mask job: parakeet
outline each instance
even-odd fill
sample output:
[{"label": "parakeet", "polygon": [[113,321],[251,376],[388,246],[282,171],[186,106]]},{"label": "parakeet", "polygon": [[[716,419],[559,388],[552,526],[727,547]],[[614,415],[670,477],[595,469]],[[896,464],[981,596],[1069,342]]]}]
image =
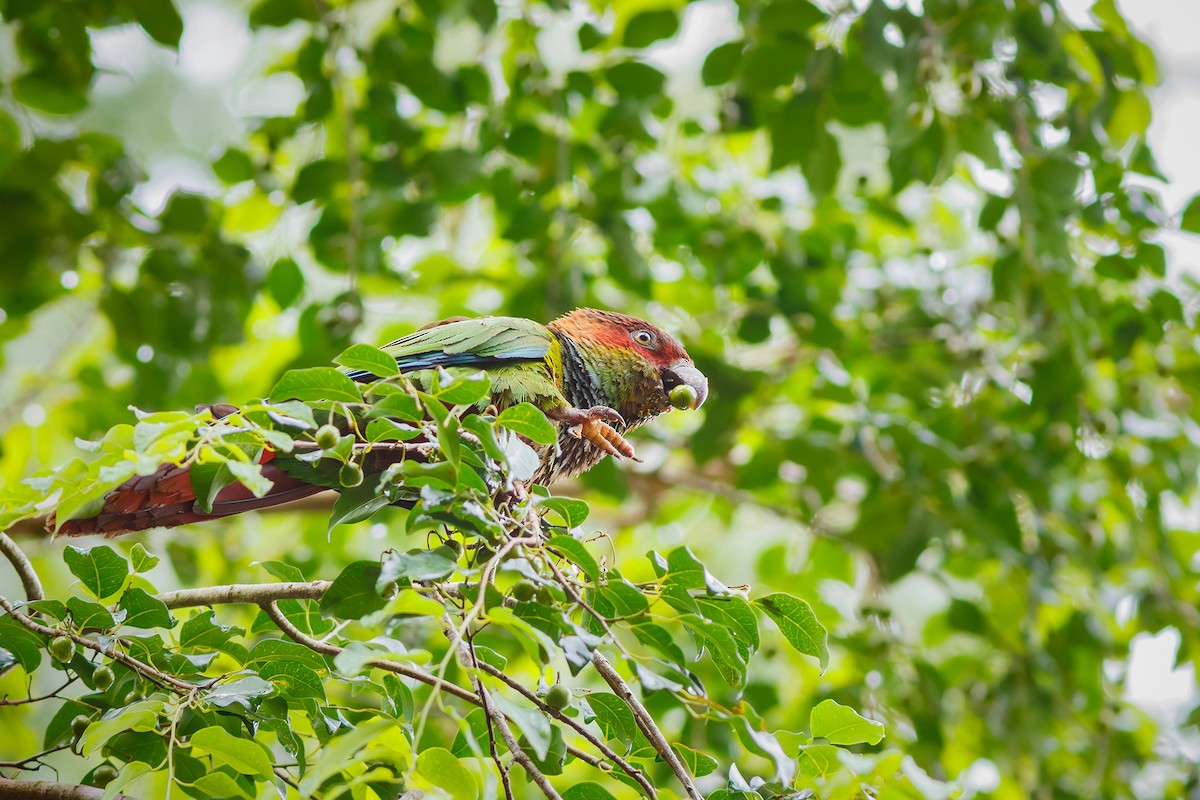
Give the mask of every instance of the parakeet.
[{"label": "parakeet", "polygon": [[[478,406],[499,411],[526,401],[543,411],[559,431],[556,445],[535,447],[540,462],[532,481],[546,485],[587,470],[607,456],[636,458],[624,435],[678,404],[697,409],[707,398],[708,382],[677,339],[638,317],[582,307],[545,325],[517,317],[452,318],[424,327],[381,348],[395,359],[400,371],[418,382],[436,368],[485,370],[491,382],[490,393]],[[269,493],[258,498],[238,482],[225,487],[217,495],[209,513],[198,507],[187,467],[168,464],[151,474],[133,477],[104,497],[103,509],[93,517],[65,521],[57,531],[68,536],[95,533],[111,535],[157,527],[169,527],[281,504],[331,488],[310,478],[311,471],[280,454],[268,452],[263,455],[263,475],[273,482]],[[347,376],[361,383],[375,380],[369,372],[348,369]],[[215,417],[237,410],[230,406],[212,406]]]}]

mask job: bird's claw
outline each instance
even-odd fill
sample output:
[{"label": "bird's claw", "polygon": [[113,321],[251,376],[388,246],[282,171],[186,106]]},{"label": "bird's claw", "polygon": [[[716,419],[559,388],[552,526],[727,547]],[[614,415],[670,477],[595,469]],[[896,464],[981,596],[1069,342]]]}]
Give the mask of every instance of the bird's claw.
[{"label": "bird's claw", "polygon": [[615,423],[624,427],[625,421],[621,414],[610,407],[600,405],[584,409],[567,408],[558,410],[550,415],[553,418],[565,422],[569,425],[566,432],[575,438],[582,438],[610,455],[627,458],[641,463],[641,459],[637,458],[634,449],[617,430],[608,423]]},{"label": "bird's claw", "polygon": [[568,428],[568,433],[576,438],[586,439],[592,445],[615,457],[623,457],[641,463],[641,459],[636,456],[634,449],[621,434],[603,420],[593,419]]}]

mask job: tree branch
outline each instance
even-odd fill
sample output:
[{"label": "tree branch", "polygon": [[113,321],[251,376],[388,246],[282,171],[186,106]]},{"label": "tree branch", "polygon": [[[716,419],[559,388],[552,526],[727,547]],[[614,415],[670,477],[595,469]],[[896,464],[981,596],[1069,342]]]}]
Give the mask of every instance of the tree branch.
[{"label": "tree branch", "polygon": [[602,653],[596,649],[592,657],[592,664],[611,689],[628,704],[633,713],[635,721],[659,755],[675,774],[692,800],[704,800],[696,789],[688,771],[672,748],[648,711]]},{"label": "tree branch", "polygon": [[[370,666],[411,678],[473,704],[479,705],[478,698],[470,691],[453,683],[441,679],[416,667],[401,663],[384,660],[372,660],[365,662]],[[343,648],[320,641],[304,633],[292,624],[273,600],[260,605],[261,609],[283,633],[295,641],[319,653],[336,656],[343,652]]]},{"label": "tree branch", "polygon": [[30,562],[24,553],[7,533],[0,532],[0,549],[12,564],[21,581],[27,600],[32,601],[44,599],[44,595],[40,580]]},{"label": "tree branch", "polygon": [[7,598],[0,596],[0,607],[5,611],[18,623],[30,630],[48,637],[66,636],[81,646],[119,662],[132,669],[158,685],[181,694],[190,693],[199,687],[162,672],[130,655],[117,649],[112,642],[105,647],[70,630],[50,628],[19,612]]},{"label": "tree branch", "polygon": [[[75,784],[45,781],[24,781],[4,778],[0,777],[0,796],[9,800],[102,800],[105,792],[99,788]],[[118,793],[113,800],[135,800],[129,796]]]},{"label": "tree branch", "polygon": [[174,591],[156,595],[169,609],[222,604],[251,604],[258,605],[283,599],[319,600],[332,584],[328,581],[316,580],[308,582],[284,582],[264,584],[235,584]]}]

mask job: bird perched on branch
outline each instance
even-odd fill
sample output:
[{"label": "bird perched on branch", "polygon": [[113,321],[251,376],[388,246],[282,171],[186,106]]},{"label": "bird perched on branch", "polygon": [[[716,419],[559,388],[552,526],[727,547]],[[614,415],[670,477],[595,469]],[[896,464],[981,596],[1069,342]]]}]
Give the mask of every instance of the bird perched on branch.
[{"label": "bird perched on branch", "polygon": [[[544,484],[582,473],[606,457],[635,458],[634,450],[623,435],[673,407],[699,408],[707,396],[708,383],[678,340],[648,322],[632,316],[587,308],[574,310],[546,325],[514,317],[454,318],[431,324],[385,346],[383,351],[394,358],[401,373],[422,375],[439,368],[467,368],[485,371],[490,380],[490,393],[478,406],[501,411],[524,402],[532,403],[554,423],[559,434],[556,445],[536,448],[540,463],[532,480]],[[102,508],[94,516],[63,521],[57,532],[67,535],[98,533],[111,535],[157,527],[174,526],[279,505],[332,487],[316,480],[292,458],[269,450],[262,455],[262,473],[273,485],[262,497],[238,482],[220,489],[207,512],[198,504],[188,467],[168,463],[150,475],[135,476],[105,495]],[[345,373],[356,382],[373,382],[374,375],[360,369]],[[213,406],[214,417],[236,412],[233,406]]]}]

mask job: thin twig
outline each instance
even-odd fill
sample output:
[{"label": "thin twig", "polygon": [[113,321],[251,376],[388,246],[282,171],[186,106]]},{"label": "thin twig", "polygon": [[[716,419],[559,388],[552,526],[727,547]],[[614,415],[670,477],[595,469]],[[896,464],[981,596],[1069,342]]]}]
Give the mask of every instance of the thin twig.
[{"label": "thin twig", "polygon": [[[504,715],[492,702],[483,699],[487,696],[487,690],[474,672],[471,672],[471,681],[493,726],[499,733],[515,759],[549,800],[562,800],[561,796],[525,751],[521,748]],[[475,657],[473,648],[465,638],[460,636],[448,614],[442,617],[444,630],[464,667],[470,668],[479,663]]]},{"label": "thin twig", "polygon": [[[530,690],[502,671],[484,662],[479,662],[478,667],[488,675],[499,680],[534,704],[541,710],[563,723],[585,739],[603,755],[638,783],[649,798],[658,797],[655,788],[641,770],[635,767],[614,751],[577,721],[545,703]],[[592,756],[582,759],[593,766],[599,766],[599,760]]]},{"label": "thin twig", "polygon": [[61,692],[77,680],[78,676],[72,676],[63,684],[56,689],[43,695],[11,700],[6,697],[0,699],[0,706],[13,706],[39,702],[48,699],[55,698]]},{"label": "thin twig", "polygon": [[293,779],[289,773],[284,768],[276,765],[273,769],[274,774],[288,785],[299,791],[299,783]]},{"label": "thin twig", "polygon": [[[522,544],[536,544],[539,539],[536,533],[531,537],[512,537],[494,553],[482,569],[478,585],[478,597],[463,616],[461,623],[456,630],[454,640],[465,636],[474,620],[484,611],[486,599],[486,587],[492,583],[495,573],[503,559],[516,547]],[[420,742],[428,715],[437,696],[432,694],[422,707],[418,717],[413,738],[414,746]],[[436,675],[439,680],[444,676],[456,651],[452,647],[439,664]]]},{"label": "thin twig", "polygon": [[63,744],[43,751],[18,761],[0,761],[0,768],[8,769],[27,770],[35,770],[40,768],[44,765],[41,760],[45,757],[52,754],[69,748],[72,744]]},{"label": "thin twig", "polygon": [[162,672],[130,655],[117,649],[110,644],[107,648],[70,630],[50,628],[35,621],[19,612],[7,598],[0,596],[0,607],[7,612],[18,623],[30,630],[48,637],[66,636],[81,646],[119,662],[132,669],[158,685],[186,695],[195,689],[196,685],[182,681],[175,677]]},{"label": "thin twig", "polygon": [[632,711],[635,721],[656,751],[672,770],[692,800],[704,800],[693,784],[691,776],[645,707],[603,654],[598,650],[593,652],[592,663],[597,671],[614,692],[627,703]]},{"label": "thin twig", "polygon": [[[514,800],[509,775],[509,771],[500,758],[496,744],[495,726],[492,718],[493,710],[489,693],[475,675],[471,675],[471,680],[484,712],[487,726],[488,740],[490,756],[496,765],[499,773],[506,800]],[[472,666],[478,669],[480,664],[474,647],[472,634],[467,634],[467,640]],[[449,617],[445,615],[444,620],[449,626]]]},{"label": "thin twig", "polygon": [[0,532],[0,549],[12,564],[21,581],[27,600],[32,601],[44,599],[44,594],[41,583],[32,565],[24,553],[7,533]]},{"label": "thin twig", "polygon": [[561,570],[554,563],[551,558],[545,558],[545,561],[570,599],[590,614],[602,627],[616,646],[620,647],[620,644],[613,633],[607,619],[596,611],[574,588]]}]

